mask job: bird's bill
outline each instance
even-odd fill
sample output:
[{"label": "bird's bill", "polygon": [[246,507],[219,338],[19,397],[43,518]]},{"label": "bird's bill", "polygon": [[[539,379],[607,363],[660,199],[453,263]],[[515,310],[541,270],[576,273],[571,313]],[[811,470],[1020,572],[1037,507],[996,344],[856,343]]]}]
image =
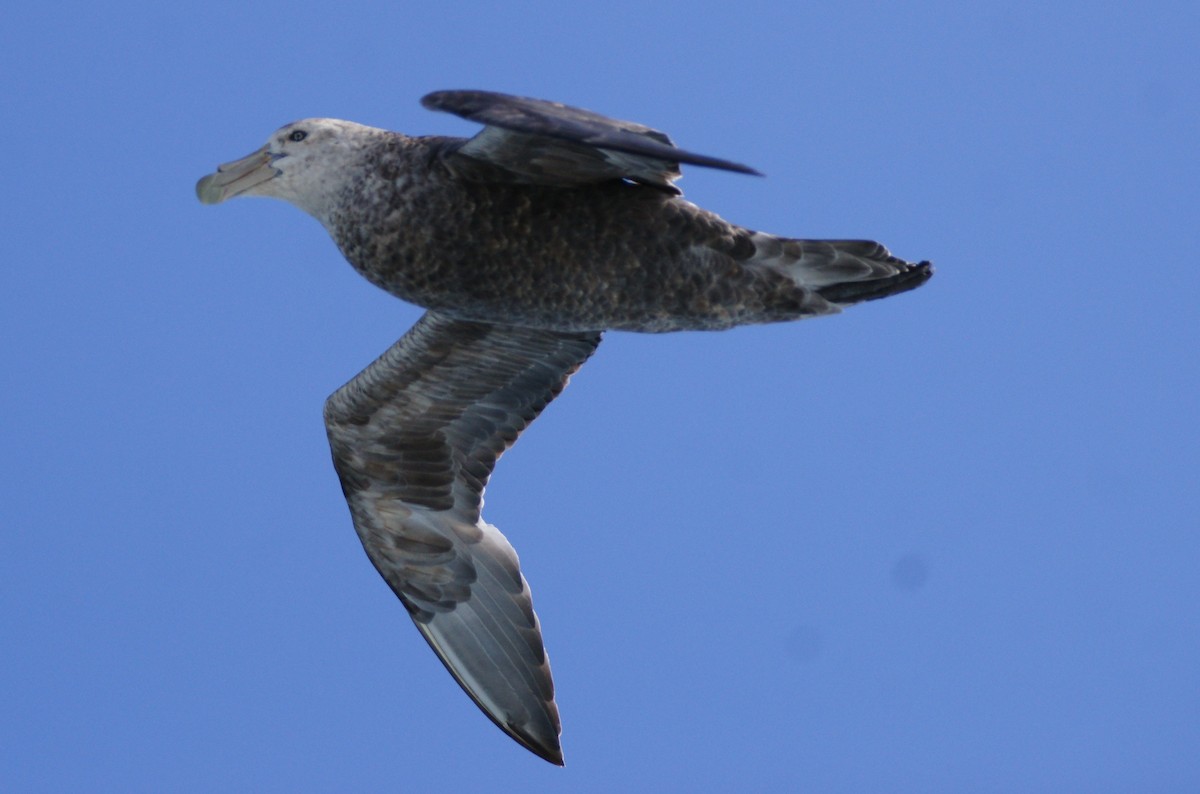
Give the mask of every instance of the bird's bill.
[{"label": "bird's bill", "polygon": [[217,204],[241,194],[275,177],[280,172],[271,165],[273,159],[265,146],[242,159],[220,165],[215,173],[206,176],[199,180],[196,186],[196,193],[202,203],[208,205]]}]

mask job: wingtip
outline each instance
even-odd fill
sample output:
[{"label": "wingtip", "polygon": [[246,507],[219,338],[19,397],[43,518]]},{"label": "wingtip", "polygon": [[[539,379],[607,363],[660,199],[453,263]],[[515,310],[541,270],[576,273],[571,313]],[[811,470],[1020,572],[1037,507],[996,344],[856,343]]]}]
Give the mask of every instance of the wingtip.
[{"label": "wingtip", "polygon": [[[419,101],[423,108],[434,111],[447,112],[465,117],[471,113],[480,110],[483,105],[509,96],[501,93],[472,89],[443,89],[430,92],[421,97]],[[519,97],[511,97],[518,99],[524,99]]]},{"label": "wingtip", "polygon": [[443,109],[441,103],[448,91],[444,90],[439,90],[428,93],[421,97],[419,101],[422,107],[435,111]]},{"label": "wingtip", "polygon": [[497,725],[511,738],[527,750],[548,763],[561,767],[565,766],[563,753],[557,736],[541,738],[533,735],[519,727],[511,724],[502,724],[497,721]]},{"label": "wingtip", "polygon": [[528,729],[528,726],[521,726],[510,723],[502,724],[496,721],[499,726],[513,739],[536,756],[550,763],[560,767],[565,765],[558,733],[537,735]]},{"label": "wingtip", "polygon": [[676,162],[690,165],[710,168],[760,177],[765,177],[764,173],[744,164],[700,154],[693,152],[676,148],[676,151],[672,153]]},{"label": "wingtip", "polygon": [[728,161],[723,161],[726,165],[722,166],[723,170],[726,170],[751,176],[762,177],[766,177],[766,174],[752,167],[739,163]]}]

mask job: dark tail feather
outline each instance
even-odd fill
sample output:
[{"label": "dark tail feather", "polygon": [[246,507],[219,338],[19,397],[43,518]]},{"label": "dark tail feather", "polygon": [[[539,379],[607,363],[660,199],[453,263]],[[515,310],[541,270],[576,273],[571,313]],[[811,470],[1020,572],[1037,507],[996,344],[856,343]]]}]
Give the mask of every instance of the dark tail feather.
[{"label": "dark tail feather", "polygon": [[930,279],[933,274],[932,264],[927,260],[910,266],[892,276],[880,279],[865,281],[852,281],[833,284],[817,289],[816,292],[831,303],[845,306],[887,297],[915,289]]}]

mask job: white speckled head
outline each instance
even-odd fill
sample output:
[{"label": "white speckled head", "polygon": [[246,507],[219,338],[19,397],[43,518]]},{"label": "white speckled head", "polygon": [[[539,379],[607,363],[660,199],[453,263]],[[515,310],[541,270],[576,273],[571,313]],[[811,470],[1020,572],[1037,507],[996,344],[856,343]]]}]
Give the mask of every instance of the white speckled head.
[{"label": "white speckled head", "polygon": [[216,172],[202,178],[196,185],[197,196],[203,204],[216,204],[239,195],[276,197],[289,202],[325,223],[330,202],[345,182],[343,174],[360,160],[360,154],[371,142],[388,133],[379,129],[337,119],[312,118],[291,123],[277,130],[262,148],[241,159],[221,165]]}]

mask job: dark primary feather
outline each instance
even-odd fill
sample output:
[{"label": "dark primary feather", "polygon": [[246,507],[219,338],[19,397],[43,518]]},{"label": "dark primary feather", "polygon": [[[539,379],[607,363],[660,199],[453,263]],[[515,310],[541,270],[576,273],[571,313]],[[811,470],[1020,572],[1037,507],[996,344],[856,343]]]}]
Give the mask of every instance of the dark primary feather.
[{"label": "dark primary feather", "polygon": [[517,328],[454,320],[429,312],[387,352],[327,400],[325,416],[333,457],[357,530],[370,559],[407,608],[418,628],[462,687],[493,721],[527,748],[553,763],[561,763],[558,716],[549,666],[529,591],[514,551],[500,533],[480,519],[483,490],[498,457],[557,394],[599,343],[600,333],[567,333]]},{"label": "dark primary feather", "polygon": [[674,146],[667,134],[640,124],[612,119],[590,111],[553,102],[484,91],[441,91],[428,94],[421,101],[426,108],[444,111],[487,125],[482,132],[463,146],[462,154],[482,159],[541,184],[573,184],[624,178],[676,192],[671,183],[680,176],[679,163],[683,163],[755,175],[760,172],[738,163],[682,150]]}]

